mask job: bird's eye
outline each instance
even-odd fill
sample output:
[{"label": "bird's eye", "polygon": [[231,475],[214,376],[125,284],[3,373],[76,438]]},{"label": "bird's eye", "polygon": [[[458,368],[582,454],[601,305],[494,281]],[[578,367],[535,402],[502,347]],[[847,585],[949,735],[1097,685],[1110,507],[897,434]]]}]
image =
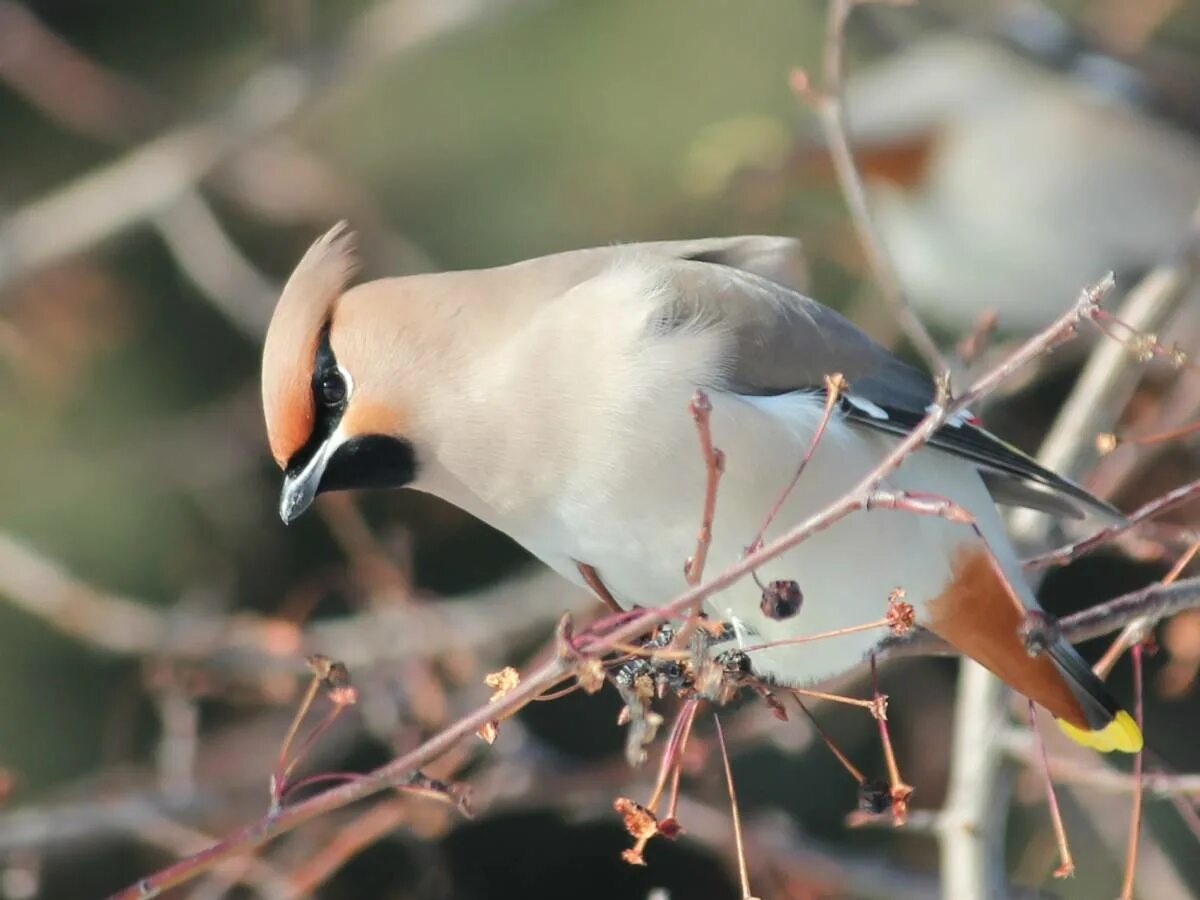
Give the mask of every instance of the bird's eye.
[{"label": "bird's eye", "polygon": [[323,404],[328,407],[337,407],[345,401],[347,394],[346,382],[343,377],[337,370],[325,373],[320,377],[317,387],[318,397]]}]

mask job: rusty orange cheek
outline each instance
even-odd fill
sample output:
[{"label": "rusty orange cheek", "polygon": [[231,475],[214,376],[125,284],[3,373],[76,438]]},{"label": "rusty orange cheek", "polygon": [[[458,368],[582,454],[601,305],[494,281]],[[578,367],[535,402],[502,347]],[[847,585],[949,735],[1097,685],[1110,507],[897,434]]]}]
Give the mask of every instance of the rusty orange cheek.
[{"label": "rusty orange cheek", "polygon": [[400,411],[381,403],[366,401],[358,401],[352,400],[346,410],[341,423],[341,429],[348,435],[382,434],[400,436],[404,435],[408,418]]}]

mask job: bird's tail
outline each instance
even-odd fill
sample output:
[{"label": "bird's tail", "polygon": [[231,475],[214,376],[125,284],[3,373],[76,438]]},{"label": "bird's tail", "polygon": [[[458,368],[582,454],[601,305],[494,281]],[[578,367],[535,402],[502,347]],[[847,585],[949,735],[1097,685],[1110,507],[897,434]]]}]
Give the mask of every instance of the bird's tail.
[{"label": "bird's tail", "polygon": [[1065,733],[1079,743],[1100,751],[1139,752],[1144,741],[1135,720],[1113,699],[1103,683],[1066,639],[1052,629],[1045,629],[1043,652],[1032,655],[1021,633],[1031,611],[1026,610],[982,539],[960,544],[953,566],[953,577],[942,593],[929,604],[925,625],[965,655],[978,661],[1010,686],[1052,713]]},{"label": "bird's tail", "polygon": [[1057,718],[1058,725],[1065,734],[1076,742],[1101,752],[1138,753],[1143,747],[1143,737],[1140,729],[1131,715],[1119,705],[1093,670],[1066,639],[1057,634],[1045,651],[1076,699],[1086,721],[1086,727],[1074,724],[1066,718]]}]

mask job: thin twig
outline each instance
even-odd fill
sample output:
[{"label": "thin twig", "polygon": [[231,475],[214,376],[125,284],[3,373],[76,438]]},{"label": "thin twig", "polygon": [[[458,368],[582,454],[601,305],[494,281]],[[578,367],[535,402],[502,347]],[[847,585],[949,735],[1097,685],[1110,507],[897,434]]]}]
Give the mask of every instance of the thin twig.
[{"label": "thin twig", "polygon": [[647,809],[654,813],[671,776],[677,772],[682,762],[681,756],[686,744],[699,703],[699,699],[690,699],[684,702],[677,714],[667,741],[664,745],[657,779],[650,798],[646,805]]},{"label": "thin twig", "polygon": [[1050,770],[1049,760],[1044,741],[1037,725],[1037,710],[1034,701],[1028,700],[1028,708],[1030,724],[1034,739],[1040,750],[1041,770],[1044,780],[1050,814],[1060,858],[1060,865],[1054,870],[1054,878],[1065,878],[1074,875],[1075,868],[1062,815]]},{"label": "thin twig", "polygon": [[747,653],[783,646],[812,642],[888,626],[890,621],[886,617],[874,621],[818,633],[779,639],[743,647],[740,651]]},{"label": "thin twig", "polygon": [[321,683],[321,676],[314,672],[281,743],[276,765],[270,779],[269,791],[273,804],[277,805],[286,789],[285,781],[290,747],[315,699]]},{"label": "thin twig", "polygon": [[677,760],[675,764],[671,782],[670,797],[666,821],[676,821],[680,792],[680,786],[687,747],[693,728],[696,713],[699,707],[698,701],[693,700],[688,702],[692,704],[687,723],[679,740],[676,754]]},{"label": "thin twig", "polygon": [[[1149,615],[1144,615],[1127,624],[1102,657],[1093,667],[1096,673],[1102,677],[1106,677],[1125,650],[1144,640],[1148,632],[1158,619]],[[1176,582],[1179,577],[1200,551],[1200,539],[1191,545],[1177,560],[1170,570],[1159,582],[1164,586],[1168,586]]]},{"label": "thin twig", "polygon": [[819,724],[816,718],[795,692],[792,692],[793,697],[815,731],[838,761],[858,784],[862,784],[867,780],[863,774],[849,759]]},{"label": "thin twig", "polygon": [[841,395],[847,389],[847,382],[841,373],[825,375],[825,401],[821,417],[804,453],[794,475],[777,498],[745,552],[753,552],[762,546],[764,535],[793,491],[821,441]]},{"label": "thin twig", "polygon": [[[1046,755],[1046,764],[1051,776],[1061,783],[1086,787],[1089,791],[1116,794],[1132,793],[1137,785],[1130,774],[1102,765],[1082,765],[1075,759]],[[1162,771],[1143,772],[1142,789],[1144,796],[1159,799],[1185,798],[1200,799],[1200,774],[1174,774]],[[1031,766],[1039,765],[1043,755],[1039,745],[1038,735],[1026,729],[1010,728],[1004,730],[998,739],[1004,750],[1014,758]]]},{"label": "thin twig", "polygon": [[1036,568],[1055,565],[1064,565],[1096,549],[1151,518],[1200,498],[1200,479],[1180,486],[1147,503],[1132,513],[1123,521],[1109,525],[1080,540],[1046,553],[1031,557],[1023,561],[1025,568]]},{"label": "thin twig", "polygon": [[[1131,811],[1126,863],[1120,900],[1133,900],[1133,894],[1141,825],[1142,803],[1142,792],[1141,785],[1143,774],[1144,748],[1135,756],[1133,777],[1135,782]],[[1141,644],[1136,644],[1132,649],[1131,657],[1133,665],[1133,673],[1135,700],[1135,712],[1138,728],[1144,728],[1143,672],[1142,665],[1143,648]]]},{"label": "thin twig", "polygon": [[787,690],[798,697],[804,696],[819,700],[864,708],[870,711],[875,709],[877,701],[857,698],[808,688],[792,688]]},{"label": "thin twig", "polygon": [[716,729],[717,739],[721,752],[730,806],[742,900],[757,900],[752,895],[749,882],[749,875],[745,852],[739,807],[727,747],[719,717],[715,711],[713,717]]},{"label": "thin twig", "polygon": [[612,613],[622,613],[622,608],[605,585],[594,567],[577,561],[576,566],[586,585],[595,593],[597,597]]},{"label": "thin twig", "polygon": [[940,517],[952,522],[963,524],[975,524],[974,516],[964,508],[946,498],[936,495],[905,491],[893,491],[877,489],[868,497],[865,505],[866,509],[882,509],[901,510],[923,515]]},{"label": "thin twig", "polygon": [[902,779],[896,759],[888,727],[886,709],[886,697],[880,690],[875,655],[871,654],[870,661],[874,704],[871,711],[878,725],[888,773],[894,825],[901,826],[907,821],[907,803],[914,789]]},{"label": "thin twig", "polygon": [[685,563],[685,573],[687,584],[695,586],[702,580],[711,541],[718,487],[724,467],[724,456],[722,451],[714,446],[711,431],[711,419],[712,405],[706,393],[698,389],[688,406],[695,423],[700,444],[702,458],[705,464],[706,476],[703,511],[694,554]]},{"label": "thin twig", "polygon": [[[706,474],[704,499],[700,526],[698,531],[695,552],[685,562],[684,571],[686,583],[692,586],[698,585],[702,579],[712,538],[712,532],[718,488],[725,464],[723,452],[713,445],[711,427],[712,404],[704,390],[697,390],[689,404],[689,409],[696,427]],[[672,648],[686,648],[698,626],[702,602],[697,600],[671,644]]]},{"label": "thin twig", "polygon": [[249,615],[224,616],[106,592],[91,586],[24,543],[0,531],[0,594],[17,608],[90,647],[119,655],[165,658],[258,675],[303,670],[302,653],[319,649],[356,670],[388,660],[443,653],[465,647],[493,646],[543,631],[566,610],[583,612],[594,603],[591,595],[563,584],[555,574],[536,570],[447,604],[420,604],[400,609],[403,601],[391,602],[391,591],[374,594],[372,611],[318,623],[302,630],[288,620]]}]

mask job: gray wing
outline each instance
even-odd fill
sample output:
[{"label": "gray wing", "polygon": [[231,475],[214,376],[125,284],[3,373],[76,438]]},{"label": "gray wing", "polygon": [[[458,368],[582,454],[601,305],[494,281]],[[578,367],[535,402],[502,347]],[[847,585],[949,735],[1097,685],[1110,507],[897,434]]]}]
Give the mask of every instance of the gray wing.
[{"label": "gray wing", "polygon": [[[727,331],[732,342],[731,363],[721,387],[743,395],[775,395],[799,391],[822,392],[825,375],[840,371],[850,383],[849,396],[841,399],[842,411],[855,424],[899,435],[907,434],[920,422],[936,395],[930,378],[895,356],[838,313],[801,294],[790,286],[744,263],[769,258],[771,246],[778,252],[783,238],[744,238],[657,245],[675,259],[671,266],[676,290],[658,325],[667,330],[698,322]],[[1087,509],[1109,518],[1120,518],[1120,513],[1076,484],[1048,470],[1020,450],[989,433],[968,417],[960,417],[937,432],[930,445],[976,463],[996,501],[1081,518]],[[756,253],[755,242],[765,242]]]}]

